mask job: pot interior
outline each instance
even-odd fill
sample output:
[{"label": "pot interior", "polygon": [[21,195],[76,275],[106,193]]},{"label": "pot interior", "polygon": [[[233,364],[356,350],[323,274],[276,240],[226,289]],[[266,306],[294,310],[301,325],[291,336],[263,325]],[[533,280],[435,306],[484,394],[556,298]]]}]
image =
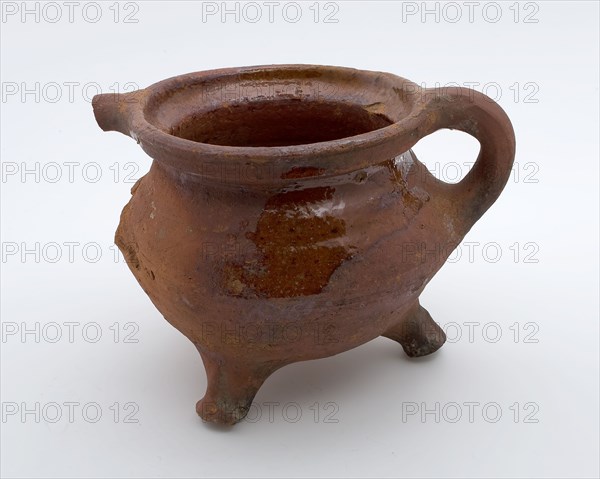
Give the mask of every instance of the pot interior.
[{"label": "pot interior", "polygon": [[171,129],[171,134],[192,141],[224,146],[249,147],[267,147],[301,145],[341,139],[373,131],[387,126],[393,123],[391,119],[381,113],[369,111],[358,104],[330,101],[317,101],[302,99],[284,99],[234,103],[208,111],[193,114],[185,118]]},{"label": "pot interior", "polygon": [[[156,128],[174,137],[210,146],[213,154],[221,154],[213,147],[256,148],[268,155],[265,148],[323,144],[333,152],[341,147],[344,139],[362,135],[362,142],[379,142],[384,136],[373,133],[411,116],[420,91],[418,86],[402,78],[390,74],[335,67],[304,65],[273,65],[192,73],[165,80],[149,87],[143,110],[145,120]],[[280,150],[273,150],[273,159],[279,158]],[[192,146],[181,146],[188,151]],[[252,150],[245,155],[255,155]],[[173,148],[171,143],[165,147]]]}]

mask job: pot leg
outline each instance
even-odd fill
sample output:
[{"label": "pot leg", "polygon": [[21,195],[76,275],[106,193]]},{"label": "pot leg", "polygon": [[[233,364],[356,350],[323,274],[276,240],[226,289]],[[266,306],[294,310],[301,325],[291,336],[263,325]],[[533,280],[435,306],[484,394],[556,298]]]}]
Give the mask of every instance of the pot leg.
[{"label": "pot leg", "polygon": [[427,310],[421,306],[418,299],[408,312],[402,317],[401,321],[384,333],[383,336],[391,339],[400,343],[408,357],[418,357],[430,354],[438,350],[444,343],[446,339],[446,335],[440,327],[431,317]]},{"label": "pot leg", "polygon": [[219,357],[200,351],[207,375],[207,389],[204,397],[196,405],[197,414],[205,421],[226,425],[232,425],[242,420],[246,415],[258,390],[270,374],[278,368],[267,364],[254,364],[237,359],[233,361],[223,357]]}]

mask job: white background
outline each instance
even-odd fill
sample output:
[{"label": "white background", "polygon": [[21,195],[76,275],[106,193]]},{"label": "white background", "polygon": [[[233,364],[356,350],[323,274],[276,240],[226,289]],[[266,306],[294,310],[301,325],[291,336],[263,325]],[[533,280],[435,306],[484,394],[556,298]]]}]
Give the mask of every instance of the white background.
[{"label": "white background", "polygon": [[[598,477],[598,2],[479,3],[470,22],[466,3],[427,5],[440,13],[422,16],[422,2],[336,2],[337,8],[320,4],[318,23],[312,2],[302,3],[300,21],[291,22],[296,12],[281,1],[271,24],[264,2],[262,19],[252,24],[256,10],[241,10],[238,23],[234,15],[202,17],[202,3],[143,1],[131,6],[100,2],[100,20],[94,7],[77,1],[71,23],[67,6],[58,2],[63,17],[53,24],[57,11],[38,3],[40,14],[2,16],[2,325],[1,383],[3,412],[1,458],[3,477],[360,477]],[[204,425],[193,409],[207,385],[201,361],[191,343],[162,319],[111,246],[120,211],[130,197],[131,178],[143,176],[152,162],[132,140],[120,134],[101,132],[94,120],[89,99],[100,88],[106,93],[132,82],[141,88],[173,75],[215,68],[275,63],[330,64],[391,72],[431,87],[452,82],[474,87],[496,98],[512,119],[517,136],[517,167],[501,198],[470,232],[460,250],[429,284],[421,302],[452,338],[437,355],[409,361],[398,344],[383,338],[335,357],[288,366],[271,377],[255,399],[254,419],[227,430]],[[416,153],[439,176],[450,179],[476,157],[478,143],[461,133],[439,132],[417,144]],[[465,403],[475,403],[472,419]],[[65,403],[74,403],[72,418]]]}]

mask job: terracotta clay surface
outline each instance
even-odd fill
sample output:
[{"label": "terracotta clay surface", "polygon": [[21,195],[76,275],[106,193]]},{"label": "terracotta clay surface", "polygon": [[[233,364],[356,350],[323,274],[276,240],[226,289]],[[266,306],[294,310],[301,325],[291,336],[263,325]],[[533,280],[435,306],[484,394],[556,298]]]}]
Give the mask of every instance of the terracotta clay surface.
[{"label": "terracotta clay surface", "polygon": [[[410,357],[431,354],[443,345],[446,335],[419,303],[419,294],[477,220],[496,200],[509,177],[516,149],[512,125],[503,110],[488,97],[465,88],[426,89],[392,74],[335,67],[303,65],[275,65],[208,71],[174,77],[133,93],[97,95],[92,104],[100,128],[119,131],[134,138],[153,160],[150,171],[133,186],[131,200],[122,213],[115,239],[136,279],[165,318],[195,344],[204,363],[209,383],[204,398],[197,403],[197,413],[207,421],[233,425],[245,416],[258,389],[271,373],[290,363],[335,355],[383,335],[399,342]],[[458,129],[473,135],[482,145],[476,164],[459,184],[448,184],[435,179],[409,149],[420,139],[442,128]]]}]

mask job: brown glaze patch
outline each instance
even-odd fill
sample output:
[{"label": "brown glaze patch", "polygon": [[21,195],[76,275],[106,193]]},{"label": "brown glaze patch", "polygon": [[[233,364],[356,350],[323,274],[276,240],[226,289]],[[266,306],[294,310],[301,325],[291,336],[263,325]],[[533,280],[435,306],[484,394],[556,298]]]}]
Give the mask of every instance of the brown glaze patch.
[{"label": "brown glaze patch", "polygon": [[321,168],[313,167],[295,167],[290,170],[282,174],[280,178],[285,179],[303,178],[321,175],[325,170]]},{"label": "brown glaze patch", "polygon": [[247,261],[243,264],[230,264],[225,267],[226,289],[230,295],[248,297],[254,295],[273,298],[305,296],[318,293],[327,285],[332,274],[345,260],[351,257],[349,249],[335,241],[346,234],[345,222],[341,219],[330,215],[319,216],[310,212],[309,206],[317,206],[322,202],[332,199],[334,189],[329,187],[320,187],[277,194],[268,200],[257,224],[256,231],[247,233],[246,237],[254,242],[260,254],[260,259],[256,261]]},{"label": "brown glaze patch", "polygon": [[269,198],[265,206],[265,211],[275,210],[281,208],[293,211],[299,207],[303,207],[309,204],[314,204],[332,199],[335,189],[330,187],[317,187],[297,190],[277,194]]}]

